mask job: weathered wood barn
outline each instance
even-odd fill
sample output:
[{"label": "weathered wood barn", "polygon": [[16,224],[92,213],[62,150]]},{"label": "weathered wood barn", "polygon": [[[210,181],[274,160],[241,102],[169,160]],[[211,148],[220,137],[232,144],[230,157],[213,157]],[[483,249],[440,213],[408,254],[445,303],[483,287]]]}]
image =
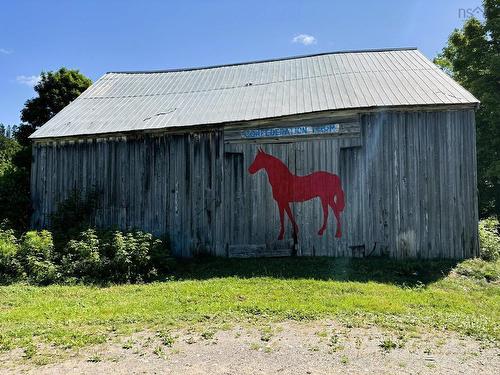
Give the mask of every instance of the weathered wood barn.
[{"label": "weathered wood barn", "polygon": [[50,213],[75,188],[83,192],[95,189],[100,196],[94,224],[106,228],[140,229],[169,237],[174,254],[187,257],[202,254],[234,257],[291,255],[318,256],[362,256],[385,255],[397,258],[462,258],[478,255],[475,125],[474,114],[478,101],[414,48],[340,52],[192,69],[108,73],[33,134],[32,196],[34,228],[49,226]]}]

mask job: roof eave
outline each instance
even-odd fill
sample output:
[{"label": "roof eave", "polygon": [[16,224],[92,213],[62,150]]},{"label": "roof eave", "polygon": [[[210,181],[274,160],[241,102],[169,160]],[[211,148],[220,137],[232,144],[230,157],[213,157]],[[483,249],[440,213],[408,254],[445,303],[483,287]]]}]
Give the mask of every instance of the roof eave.
[{"label": "roof eave", "polygon": [[332,116],[345,117],[369,113],[391,111],[435,111],[450,110],[471,109],[478,110],[480,102],[443,104],[437,105],[436,104],[392,106],[382,106],[362,107],[308,112],[283,116],[232,121],[178,126],[172,125],[162,128],[129,130],[109,132],[69,135],[36,137],[36,131],[28,138],[34,142],[42,142],[69,139],[79,139],[96,138],[119,137],[137,134],[179,133],[208,130],[218,128],[244,126],[256,126],[256,124],[269,124],[278,120],[284,121],[288,119],[309,118],[324,118]]}]

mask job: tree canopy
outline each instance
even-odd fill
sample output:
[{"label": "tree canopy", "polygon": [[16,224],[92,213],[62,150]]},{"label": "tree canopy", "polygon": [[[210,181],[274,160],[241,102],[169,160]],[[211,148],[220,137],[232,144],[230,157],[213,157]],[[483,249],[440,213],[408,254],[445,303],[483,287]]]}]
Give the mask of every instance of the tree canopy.
[{"label": "tree canopy", "polygon": [[[64,67],[54,72],[42,72],[40,81],[34,88],[38,96],[26,101],[25,105],[21,112],[22,125],[13,128],[0,125],[0,223],[5,220],[16,230],[23,231],[28,229],[31,212],[30,190],[31,146],[28,138],[37,128],[46,122],[77,97],[91,84],[91,80],[84,76],[77,70],[69,70]],[[14,139],[11,138],[12,129],[14,129]]]},{"label": "tree canopy", "polygon": [[5,171],[12,167],[12,159],[20,149],[19,144],[7,134],[4,130],[5,128],[3,124],[0,124],[0,178],[5,172]]},{"label": "tree canopy", "polygon": [[434,61],[438,65],[466,88],[482,102],[476,114],[478,173],[479,203],[480,216],[496,215],[500,216],[500,38],[500,0],[483,0],[485,20],[482,22],[475,18],[471,18],[466,21],[461,29],[454,30],[450,36],[447,44]]},{"label": "tree canopy", "polygon": [[[6,136],[5,132],[0,132],[0,227],[5,219],[12,227],[22,229],[28,227],[30,210],[28,171],[19,169],[15,164],[15,160],[22,151],[22,147],[18,144],[16,140]],[[1,125],[0,130],[5,129]]]}]

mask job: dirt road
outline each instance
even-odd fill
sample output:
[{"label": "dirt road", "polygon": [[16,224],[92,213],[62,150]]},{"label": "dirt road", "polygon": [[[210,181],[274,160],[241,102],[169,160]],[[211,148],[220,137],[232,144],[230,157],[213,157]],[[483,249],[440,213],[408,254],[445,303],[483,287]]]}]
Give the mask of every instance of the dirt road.
[{"label": "dirt road", "polygon": [[348,328],[328,322],[300,323],[286,322],[270,326],[234,327],[226,330],[212,331],[188,330],[168,332],[142,332],[126,338],[120,337],[112,342],[74,352],[53,351],[49,348],[39,348],[29,360],[21,349],[0,354],[0,374],[201,374],[432,374],[500,374],[500,349],[493,344],[442,332],[416,332],[408,333],[384,330],[376,327]]}]

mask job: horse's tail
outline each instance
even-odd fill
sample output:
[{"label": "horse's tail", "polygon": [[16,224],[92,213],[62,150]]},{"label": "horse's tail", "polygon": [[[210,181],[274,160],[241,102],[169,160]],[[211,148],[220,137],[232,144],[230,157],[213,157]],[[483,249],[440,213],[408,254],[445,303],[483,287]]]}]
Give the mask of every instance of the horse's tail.
[{"label": "horse's tail", "polygon": [[335,193],[333,199],[333,208],[338,212],[340,212],[344,210],[345,206],[344,193],[341,187],[339,187],[337,191]]}]

